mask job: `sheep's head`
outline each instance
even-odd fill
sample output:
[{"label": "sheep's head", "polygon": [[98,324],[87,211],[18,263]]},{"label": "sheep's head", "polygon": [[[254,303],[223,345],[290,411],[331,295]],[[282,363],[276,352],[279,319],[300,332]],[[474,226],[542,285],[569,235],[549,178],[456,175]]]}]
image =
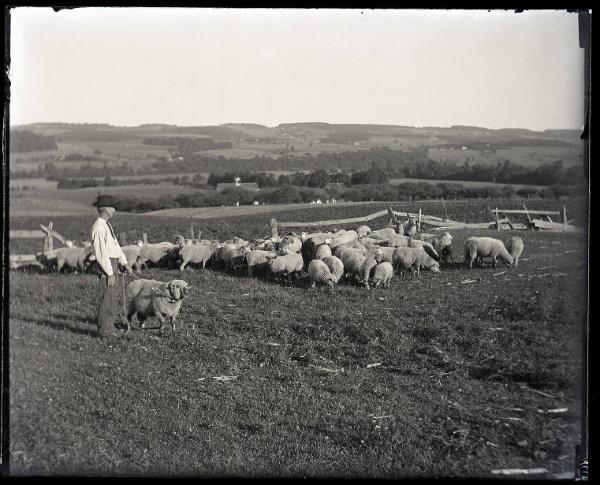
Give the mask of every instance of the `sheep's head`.
[{"label": "sheep's head", "polygon": [[73,242],[70,240],[69,240],[65,241],[66,248],[67,247],[69,248],[73,247]]},{"label": "sheep's head", "polygon": [[328,245],[331,244],[332,240],[332,238],[326,238],[324,242],[324,243]]},{"label": "sheep's head", "polygon": [[434,272],[438,272],[440,271],[440,267],[439,263],[434,261],[430,266],[429,269]]},{"label": "sheep's head", "polygon": [[142,240],[138,240],[136,244],[141,248],[143,245],[144,244]]},{"label": "sheep's head", "polygon": [[171,296],[176,300],[180,300],[184,298],[187,294],[191,287],[185,280],[175,280],[171,280],[167,285],[167,289]]}]

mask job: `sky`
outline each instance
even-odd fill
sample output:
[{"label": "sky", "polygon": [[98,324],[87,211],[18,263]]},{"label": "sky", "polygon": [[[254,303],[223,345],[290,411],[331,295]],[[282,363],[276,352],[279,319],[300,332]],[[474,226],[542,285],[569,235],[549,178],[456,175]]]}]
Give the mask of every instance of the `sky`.
[{"label": "sky", "polygon": [[41,7],[19,7],[11,10],[9,79],[11,83],[10,124],[16,125],[40,122],[105,123],[121,126],[162,123],[184,126],[232,123],[257,123],[269,126],[294,122],[364,123],[415,126],[475,125],[488,128],[581,129],[583,125],[583,49],[579,48],[577,13],[549,10],[523,12],[471,10],[245,9],[139,8],[86,8],[56,11]]}]

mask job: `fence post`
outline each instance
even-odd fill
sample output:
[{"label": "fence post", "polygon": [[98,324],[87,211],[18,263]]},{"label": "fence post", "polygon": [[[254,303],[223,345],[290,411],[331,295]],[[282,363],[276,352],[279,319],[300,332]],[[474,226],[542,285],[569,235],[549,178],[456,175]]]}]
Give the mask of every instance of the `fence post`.
[{"label": "fence post", "polygon": [[421,221],[422,211],[420,206],[419,210],[417,224],[417,231],[420,231],[421,229]]},{"label": "fence post", "polygon": [[48,223],[48,227],[49,231],[46,234],[45,242],[44,247],[44,252],[49,252],[53,251],[53,238],[51,233],[53,225],[53,224],[52,220]]},{"label": "fence post", "polygon": [[143,244],[147,244],[148,242],[147,237],[147,233],[143,233],[142,236]]},{"label": "fence post", "polygon": [[563,224],[565,227],[566,229],[567,224],[568,224],[566,212],[567,212],[566,208],[563,204]]},{"label": "fence post", "polygon": [[194,239],[195,238],[194,233],[194,231],[193,224],[191,224],[190,232],[191,234],[191,239]]},{"label": "fence post", "polygon": [[272,238],[273,242],[278,242],[279,240],[278,230],[277,226],[277,222],[275,218],[271,218],[270,221],[271,226],[272,230]]},{"label": "fence post", "polygon": [[119,242],[120,246],[125,246],[127,245],[127,241],[126,234],[125,232],[120,232],[119,235]]},{"label": "fence post", "polygon": [[442,196],[441,199],[444,209],[446,217],[446,221],[447,220],[449,219],[445,204],[444,199]]}]

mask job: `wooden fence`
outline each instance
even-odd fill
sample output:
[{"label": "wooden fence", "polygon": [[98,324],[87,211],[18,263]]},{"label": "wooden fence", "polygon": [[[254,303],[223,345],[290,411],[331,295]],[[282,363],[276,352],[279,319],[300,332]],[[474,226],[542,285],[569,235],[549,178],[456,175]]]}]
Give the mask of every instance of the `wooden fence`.
[{"label": "wooden fence", "polygon": [[[415,220],[418,232],[423,224],[429,226],[431,230],[474,229],[525,229],[546,229],[573,232],[581,230],[572,225],[572,221],[568,221],[566,216],[567,210],[563,205],[563,222],[553,222],[550,215],[560,215],[561,211],[529,210],[524,206],[524,210],[500,209],[487,208],[495,220],[482,223],[467,223],[450,220],[447,216],[445,205],[442,200],[446,217],[444,218],[423,214],[420,207],[418,213],[394,211],[391,206],[384,210],[360,217],[309,222],[279,222],[273,217],[270,221],[273,241],[279,240],[279,229],[288,228],[313,228],[361,223],[367,222],[383,216],[388,215],[389,219],[388,227],[399,227],[402,222],[398,217],[402,217]],[[525,214],[529,222],[525,223],[514,222],[509,219],[507,214]],[[543,215],[548,219],[531,218],[532,215]]]},{"label": "wooden fence", "polygon": [[[53,229],[53,223],[51,220],[47,226],[40,224],[40,230],[9,230],[9,239],[43,239],[43,246],[41,252],[46,253],[54,250],[54,238],[65,244],[65,238]],[[24,265],[36,265],[41,266],[37,258],[36,254],[14,254],[9,256],[9,268],[14,269]]]}]

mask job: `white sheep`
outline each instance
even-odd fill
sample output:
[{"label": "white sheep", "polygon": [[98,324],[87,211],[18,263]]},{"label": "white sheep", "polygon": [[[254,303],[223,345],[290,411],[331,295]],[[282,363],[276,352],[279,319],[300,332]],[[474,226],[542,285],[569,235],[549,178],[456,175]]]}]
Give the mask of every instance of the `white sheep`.
[{"label": "white sheep", "polygon": [[245,256],[247,243],[244,241],[245,245],[238,245],[242,241],[238,241],[237,245],[235,242],[226,244],[222,249],[221,257],[223,262],[227,268],[231,269],[235,272],[245,264]]},{"label": "white sheep", "polygon": [[358,239],[358,235],[356,231],[350,230],[342,233],[338,233],[334,234],[331,238],[331,242],[329,244],[332,249],[334,249],[338,246],[346,244]]},{"label": "white sheep", "polygon": [[417,233],[412,237],[411,241],[420,240],[430,243],[438,254],[441,262],[447,263],[453,259],[451,246],[452,240],[452,236],[449,232],[445,232],[440,235],[436,235],[428,233]]},{"label": "white sheep", "polygon": [[60,248],[55,250],[57,272],[59,272],[65,267],[69,268],[75,272],[79,271],[83,272],[89,263],[89,258],[93,252],[91,248],[84,248],[73,246]]},{"label": "white sheep", "polygon": [[295,253],[290,253],[292,254],[281,255],[269,260],[268,263],[269,269],[272,275],[276,276],[283,273],[286,277],[289,283],[291,275],[295,275],[297,279],[304,267],[304,261],[301,254]]},{"label": "white sheep", "polygon": [[368,235],[372,238],[382,239],[386,239],[392,237],[393,237],[398,234],[397,233],[394,228],[384,228],[377,230],[373,231]]},{"label": "white sheep", "polygon": [[518,268],[518,262],[524,248],[524,244],[522,238],[515,236],[509,239],[506,243],[506,248],[509,253],[512,257],[514,266]]},{"label": "white sheep", "polygon": [[371,283],[374,287],[378,287],[380,284],[385,288],[389,288],[390,282],[394,272],[392,264],[388,262],[380,262],[374,269],[374,273],[371,279]]},{"label": "white sheep", "polygon": [[399,274],[401,275],[403,269],[409,270],[414,274],[420,275],[420,269],[423,268],[430,270],[434,272],[439,272],[439,263],[429,256],[424,250],[417,248],[401,247],[403,248],[395,248],[392,257],[392,263],[393,267],[398,269]]},{"label": "white sheep", "polygon": [[492,265],[495,269],[496,267],[498,257],[505,262],[510,267],[513,262],[513,258],[508,252],[502,241],[491,237],[469,237],[465,243],[465,264],[472,268],[473,262],[479,258],[492,257]]},{"label": "white sheep", "polygon": [[179,269],[180,271],[184,271],[187,264],[191,263],[194,264],[202,264],[202,268],[205,269],[206,264],[214,255],[217,248],[216,242],[212,242],[208,244],[204,243],[185,245],[179,250],[179,255],[181,262]]},{"label": "white sheep", "polygon": [[375,255],[370,255],[366,257],[360,269],[359,274],[355,276],[360,283],[364,284],[367,289],[369,289],[369,280],[374,270],[378,263],[377,258],[378,256],[381,262],[380,254]]},{"label": "white sheep", "polygon": [[317,248],[314,258],[315,259],[323,260],[327,257],[332,255],[332,251],[329,245],[325,244],[320,244]]},{"label": "white sheep", "polygon": [[298,237],[287,235],[282,240],[279,245],[279,249],[284,251],[286,254],[293,253],[299,253],[302,248],[302,240]]},{"label": "white sheep", "polygon": [[421,249],[425,251],[429,256],[438,261],[439,261],[440,257],[438,253],[432,244],[428,242],[420,240],[411,239],[407,247]]},{"label": "white sheep", "polygon": [[303,240],[301,249],[302,255],[304,259],[307,263],[311,261],[314,257],[316,253],[318,247],[323,244],[329,244],[331,241],[331,233],[314,233],[310,234],[302,233]]},{"label": "white sheep", "polygon": [[311,281],[311,287],[315,288],[316,284],[324,284],[328,286],[332,291],[335,279],[328,267],[322,260],[318,259],[314,259],[309,263],[307,271]]},{"label": "white sheep", "polygon": [[252,277],[255,270],[256,271],[262,271],[268,269],[268,261],[275,258],[280,255],[275,251],[269,251],[258,249],[251,249],[247,247],[243,249],[245,256],[245,261],[247,266],[248,272],[248,277]]},{"label": "white sheep", "polygon": [[130,267],[135,270],[139,270],[140,267],[139,262],[139,257],[141,252],[141,248],[143,244],[139,244],[141,240],[138,244],[134,244],[121,247],[124,254]]},{"label": "white sheep", "polygon": [[342,261],[337,257],[332,255],[323,259],[323,261],[327,266],[334,277],[334,282],[337,284],[344,274],[344,266]]},{"label": "white sheep", "polygon": [[360,225],[356,230],[356,232],[359,238],[362,238],[368,236],[371,232],[371,230],[369,226],[365,225]]},{"label": "white sheep", "polygon": [[171,268],[176,266],[176,261],[179,248],[175,244],[168,242],[162,242],[158,243],[151,243],[143,244],[141,248],[138,262],[139,268],[146,266],[150,263],[156,266],[162,266]]},{"label": "white sheep", "polygon": [[344,266],[345,272],[346,277],[352,276],[361,278],[361,271],[364,263],[367,258],[367,256],[360,253],[355,250],[350,250],[343,253],[340,258]]},{"label": "white sheep", "polygon": [[411,218],[404,227],[404,235],[410,237],[412,237],[417,231],[417,224],[415,220]]}]

